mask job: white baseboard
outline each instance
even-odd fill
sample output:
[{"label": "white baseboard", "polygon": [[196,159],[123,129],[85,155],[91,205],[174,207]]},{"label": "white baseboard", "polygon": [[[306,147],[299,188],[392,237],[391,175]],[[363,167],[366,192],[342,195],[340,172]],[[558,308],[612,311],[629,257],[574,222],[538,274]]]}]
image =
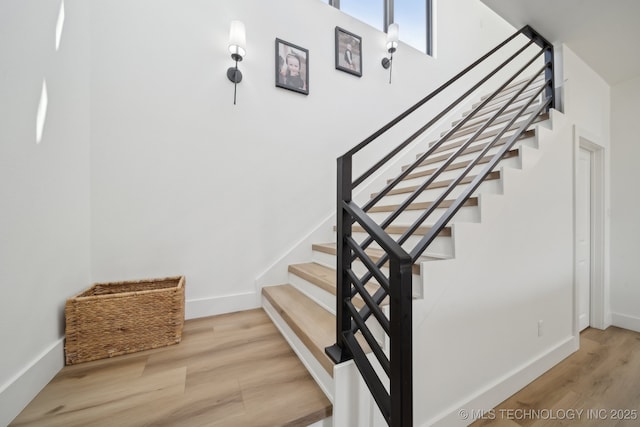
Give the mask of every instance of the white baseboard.
[{"label": "white baseboard", "polygon": [[7,426],[49,382],[64,366],[64,339],[61,338],[55,342],[28,364],[18,373],[12,378],[0,387],[0,426]]},{"label": "white baseboard", "polygon": [[189,319],[212,316],[222,314],[244,310],[254,309],[260,307],[259,299],[255,292],[244,293],[229,295],[198,299],[187,300],[185,303],[185,318]]},{"label": "white baseboard", "polygon": [[617,313],[611,313],[612,320],[611,324],[614,326],[630,330],[637,332],[640,332],[640,318],[623,314]]},{"label": "white baseboard", "polygon": [[422,425],[427,426],[441,426],[452,427],[456,426],[465,427],[473,422],[471,415],[481,414],[483,410],[488,411],[496,406],[573,353],[579,349],[579,336],[568,338],[547,352],[531,360],[520,367],[508,373],[491,384],[484,389],[462,400],[444,413],[438,415]]}]

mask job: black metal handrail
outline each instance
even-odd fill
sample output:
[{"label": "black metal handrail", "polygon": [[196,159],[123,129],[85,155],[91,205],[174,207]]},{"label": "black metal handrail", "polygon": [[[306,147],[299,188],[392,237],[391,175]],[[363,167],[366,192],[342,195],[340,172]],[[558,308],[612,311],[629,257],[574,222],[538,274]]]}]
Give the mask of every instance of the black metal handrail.
[{"label": "black metal handrail", "polygon": [[[492,176],[495,168],[527,131],[537,118],[554,106],[553,87],[553,46],[527,25],[518,31],[350,150],[338,159],[337,224],[337,277],[336,344],[326,349],[327,354],[337,363],[353,359],[387,423],[393,427],[410,426],[413,422],[412,369],[412,268],[461,207],[465,205],[483,181]],[[526,37],[526,43],[496,67],[482,76],[477,82],[357,178],[352,177],[354,155],[386,133],[509,44],[516,41],[520,35]],[[541,48],[531,58],[523,60],[520,68],[472,107],[471,111],[428,147],[417,159],[362,206],[353,201],[353,190],[399,155],[454,109],[466,102],[508,65],[524,57],[534,43]],[[445,189],[419,215],[395,240],[387,230],[419,196],[436,187]],[[382,200],[393,194],[409,194],[380,224],[367,213]],[[437,159],[443,160],[438,168],[426,174],[418,186],[400,187],[401,183],[415,175],[415,170]],[[436,210],[444,207],[445,211],[410,250],[403,248]],[[370,323],[375,321],[388,339],[388,353],[372,332]],[[520,76],[524,76],[544,54],[543,64],[529,77],[518,83],[512,83]],[[363,228],[366,238],[360,242],[351,234],[354,222]],[[462,169],[456,177],[446,181],[437,181],[444,173]],[[447,207],[443,204],[453,191],[466,185]],[[356,260],[366,268],[361,277],[351,267]],[[358,294],[365,304],[358,310],[351,301]],[[389,298],[389,316],[381,307],[382,302]],[[469,175],[482,164],[486,164],[476,176]],[[492,105],[503,97],[507,99],[495,109]],[[376,286],[377,290],[371,294],[365,286]],[[434,156],[437,153],[450,151],[450,155]],[[464,155],[466,160],[455,162]],[[543,84],[537,85],[541,75]],[[509,118],[503,115],[509,110]],[[370,357],[365,349],[371,349]]]}]

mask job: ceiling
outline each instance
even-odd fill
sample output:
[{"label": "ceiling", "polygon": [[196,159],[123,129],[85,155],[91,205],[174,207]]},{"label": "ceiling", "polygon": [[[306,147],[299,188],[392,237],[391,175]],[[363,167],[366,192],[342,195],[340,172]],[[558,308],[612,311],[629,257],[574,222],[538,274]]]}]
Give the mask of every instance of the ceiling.
[{"label": "ceiling", "polygon": [[635,0],[481,0],[489,7],[518,29],[528,24],[552,43],[564,43],[577,55],[581,58],[610,85],[615,85],[640,75],[640,9],[640,1]]}]

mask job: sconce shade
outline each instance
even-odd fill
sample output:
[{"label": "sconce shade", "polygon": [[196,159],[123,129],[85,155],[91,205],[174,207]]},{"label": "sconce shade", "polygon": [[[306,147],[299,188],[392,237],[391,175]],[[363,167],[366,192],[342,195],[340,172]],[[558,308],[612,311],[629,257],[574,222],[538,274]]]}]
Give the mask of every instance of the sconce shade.
[{"label": "sconce shade", "polygon": [[232,55],[232,58],[239,60],[242,60],[246,53],[246,36],[244,23],[240,21],[232,21],[231,23],[229,35],[229,50]]},{"label": "sconce shade", "polygon": [[399,26],[397,23],[393,23],[388,26],[387,35],[387,41],[386,46],[388,51],[390,52],[393,50],[394,52],[398,45],[399,35]]},{"label": "sconce shade", "polygon": [[382,59],[381,64],[384,69],[389,69],[389,82],[391,85],[391,69],[393,62],[393,55],[396,50],[398,45],[399,35],[399,26],[397,23],[393,23],[388,26],[387,31],[387,39],[386,46],[387,50],[390,55],[389,58],[385,57]]}]

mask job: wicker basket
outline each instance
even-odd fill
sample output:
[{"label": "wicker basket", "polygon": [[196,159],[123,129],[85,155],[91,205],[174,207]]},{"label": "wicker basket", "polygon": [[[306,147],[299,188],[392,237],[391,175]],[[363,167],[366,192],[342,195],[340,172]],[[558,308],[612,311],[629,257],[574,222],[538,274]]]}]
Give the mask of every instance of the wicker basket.
[{"label": "wicker basket", "polygon": [[157,279],[96,284],[87,290],[67,300],[65,309],[66,325],[66,336],[65,349],[67,365],[105,358],[180,343],[184,321],[184,294],[185,280],[183,276]]}]

